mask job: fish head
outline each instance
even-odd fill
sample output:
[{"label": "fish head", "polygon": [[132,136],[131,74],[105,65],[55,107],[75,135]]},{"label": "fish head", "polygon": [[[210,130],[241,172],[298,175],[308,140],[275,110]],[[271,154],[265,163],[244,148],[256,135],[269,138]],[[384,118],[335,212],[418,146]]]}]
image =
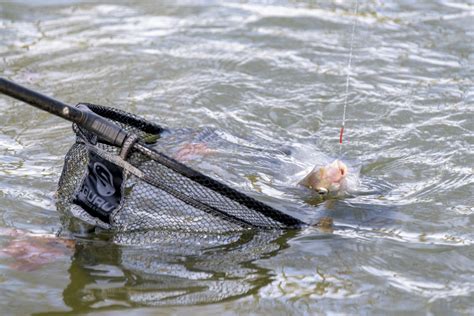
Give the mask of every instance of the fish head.
[{"label": "fish head", "polygon": [[340,160],[336,160],[331,163],[325,166],[321,167],[316,167],[303,179],[299,183],[315,191],[321,195],[326,195],[330,193],[336,193],[344,189],[345,185],[345,181],[347,176],[348,170],[347,166]]}]

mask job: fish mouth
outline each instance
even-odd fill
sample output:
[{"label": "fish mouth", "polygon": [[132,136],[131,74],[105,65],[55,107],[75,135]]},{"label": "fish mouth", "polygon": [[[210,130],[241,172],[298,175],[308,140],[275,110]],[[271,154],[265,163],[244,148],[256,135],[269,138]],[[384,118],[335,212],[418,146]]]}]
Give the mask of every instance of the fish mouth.
[{"label": "fish mouth", "polygon": [[327,195],[328,193],[328,189],[324,188],[316,188],[315,191],[320,195]]}]

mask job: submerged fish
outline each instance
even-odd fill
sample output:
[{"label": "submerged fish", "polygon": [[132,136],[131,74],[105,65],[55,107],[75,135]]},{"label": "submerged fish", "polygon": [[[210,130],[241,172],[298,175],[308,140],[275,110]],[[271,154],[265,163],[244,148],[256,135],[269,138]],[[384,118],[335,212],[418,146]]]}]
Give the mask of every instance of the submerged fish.
[{"label": "submerged fish", "polygon": [[6,246],[0,246],[0,257],[6,258],[10,258],[11,262],[10,267],[16,270],[23,271],[32,271],[38,269],[43,266],[56,261],[60,258],[71,256],[75,245],[75,241],[71,239],[59,238],[53,234],[37,234],[31,233],[17,229],[0,227],[0,236],[4,236],[10,238]]},{"label": "submerged fish", "polygon": [[[252,161],[251,166],[253,174],[251,179],[253,188],[260,179],[258,175],[268,175],[271,180],[267,181],[269,186],[274,187],[279,184],[290,186],[304,186],[318,193],[320,197],[327,196],[340,195],[353,190],[357,185],[357,172],[338,159],[329,164],[328,157],[321,153],[315,153],[314,148],[307,148],[303,146],[282,146],[278,144],[273,144],[255,139],[247,140],[210,128],[205,128],[201,130],[183,129],[170,131],[163,136],[165,140],[158,150],[166,149],[164,151],[180,162],[197,165],[206,158],[214,169],[200,169],[205,173],[217,174],[215,163],[219,158],[224,170],[232,168],[233,173],[243,174],[248,179],[249,164],[244,161]],[[310,170],[305,167],[308,161],[315,160],[320,162],[317,166]],[[221,178],[227,180],[230,174],[223,171]],[[202,164],[197,167],[208,167],[209,165]]]}]

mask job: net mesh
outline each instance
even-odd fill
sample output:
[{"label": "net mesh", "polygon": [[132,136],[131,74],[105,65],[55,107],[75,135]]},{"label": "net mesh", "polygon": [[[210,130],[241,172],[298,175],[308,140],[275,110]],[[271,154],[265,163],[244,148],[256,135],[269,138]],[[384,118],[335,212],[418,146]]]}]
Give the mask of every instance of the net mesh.
[{"label": "net mesh", "polygon": [[[59,183],[57,204],[63,220],[70,226],[78,219],[83,223],[119,231],[129,231],[167,229],[197,232],[227,232],[251,228],[270,229],[280,229],[298,227],[305,224],[299,220],[269,206],[203,174],[196,171],[158,151],[145,143],[160,142],[159,134],[166,129],[127,112],[107,107],[90,104],[83,104],[94,112],[118,124],[128,132],[137,136],[138,140],[124,159],[119,155],[121,149],[102,142],[96,136],[82,130],[77,126],[72,126],[76,134],[76,141],[67,154],[62,174]],[[91,151],[103,159],[123,169],[120,204],[105,219],[92,215],[75,199],[87,176]]]}]

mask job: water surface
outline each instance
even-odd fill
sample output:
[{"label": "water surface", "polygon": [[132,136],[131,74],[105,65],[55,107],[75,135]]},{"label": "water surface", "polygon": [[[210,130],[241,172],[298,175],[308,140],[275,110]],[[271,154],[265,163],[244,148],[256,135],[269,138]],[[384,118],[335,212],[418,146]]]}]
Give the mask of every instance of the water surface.
[{"label": "water surface", "polygon": [[[117,107],[167,126],[216,129],[229,137],[309,149],[309,160],[324,156],[343,159],[360,168],[360,188],[356,195],[309,205],[316,217],[329,216],[335,220],[334,230],[307,229],[293,232],[247,233],[221,236],[158,232],[151,236],[117,236],[111,241],[102,236],[78,239],[72,250],[59,241],[39,241],[30,235],[12,236],[12,228],[32,233],[53,233],[61,227],[53,198],[65,154],[75,138],[68,123],[7,98],[0,97],[0,228],[7,233],[0,237],[0,304],[5,314],[56,313],[149,314],[249,314],[334,314],[469,314],[473,311],[474,271],[474,200],[473,196],[474,96],[474,3],[467,1],[360,1],[359,14],[354,15],[354,2],[326,1],[315,3],[274,1],[264,5],[254,2],[103,2],[42,0],[0,2],[0,65],[1,75],[70,103],[89,102]],[[352,20],[357,19],[345,138],[342,150],[338,145]],[[251,163],[242,155],[228,155],[233,167],[217,166],[234,176],[256,173]],[[251,190],[253,181],[272,195],[270,180],[261,175],[234,182]]]}]

